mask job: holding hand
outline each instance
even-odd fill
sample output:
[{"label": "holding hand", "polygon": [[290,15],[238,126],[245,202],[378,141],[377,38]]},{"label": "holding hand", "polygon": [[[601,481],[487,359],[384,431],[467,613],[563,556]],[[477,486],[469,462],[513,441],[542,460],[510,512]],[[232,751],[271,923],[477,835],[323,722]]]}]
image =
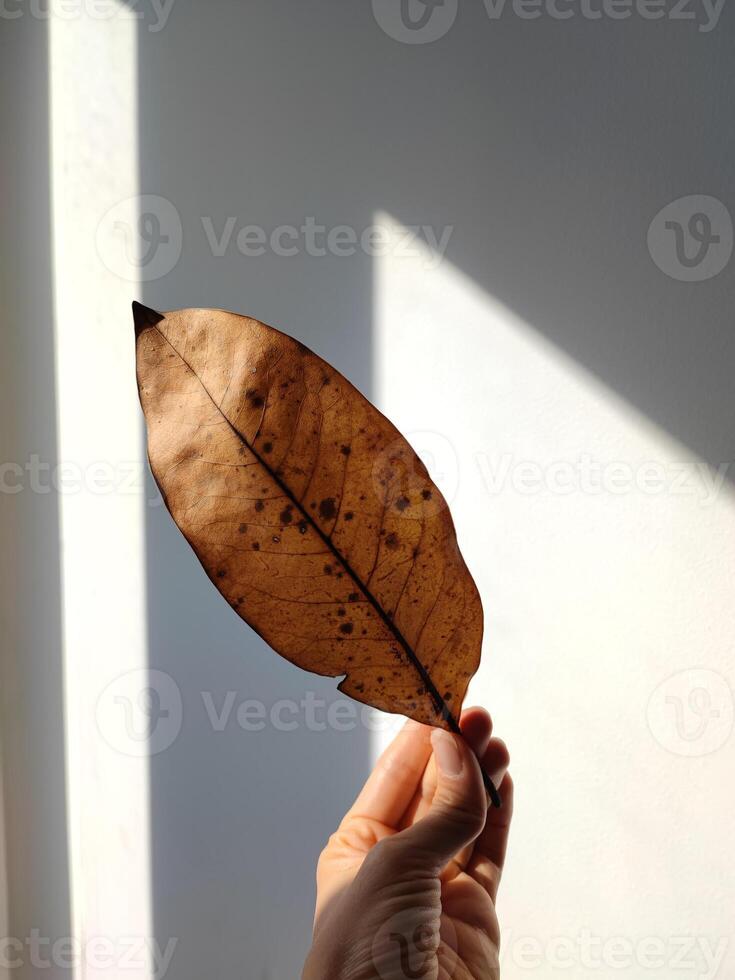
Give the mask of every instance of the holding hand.
[{"label": "holding hand", "polygon": [[[359,796],[322,853],[317,870],[317,900],[313,944],[304,969],[303,980],[482,980],[498,977],[499,930],[494,905],[505,856],[513,802],[512,780],[506,772],[510,760],[504,742],[492,736],[492,719],[483,709],[473,708],[463,713],[460,724],[465,739],[410,721],[382,755]],[[479,765],[502,790],[502,809],[489,808]]]}]

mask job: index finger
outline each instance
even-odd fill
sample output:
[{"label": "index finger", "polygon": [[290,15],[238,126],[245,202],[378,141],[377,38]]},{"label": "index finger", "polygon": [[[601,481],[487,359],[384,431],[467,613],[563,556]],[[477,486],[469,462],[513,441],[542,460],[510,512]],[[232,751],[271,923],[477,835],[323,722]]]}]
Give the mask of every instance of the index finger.
[{"label": "index finger", "polygon": [[390,827],[398,829],[404,813],[411,802],[420,784],[432,752],[430,739],[431,727],[409,720],[394,740],[382,754],[348,814],[347,818],[358,816],[378,821]]},{"label": "index finger", "polygon": [[509,760],[507,749],[500,740],[493,739],[482,760],[484,768],[492,777],[495,784],[502,788],[503,806],[499,809],[489,808],[484,829],[474,844],[474,851],[467,870],[487,891],[491,899],[495,902],[506,856],[510,826],[513,813],[513,782],[511,776],[507,771]]}]

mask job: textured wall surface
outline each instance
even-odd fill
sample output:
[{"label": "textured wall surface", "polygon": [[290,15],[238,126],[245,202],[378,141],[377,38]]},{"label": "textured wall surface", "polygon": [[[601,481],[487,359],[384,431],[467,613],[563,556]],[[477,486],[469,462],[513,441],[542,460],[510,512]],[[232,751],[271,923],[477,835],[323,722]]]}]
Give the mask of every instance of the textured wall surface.
[{"label": "textured wall surface", "polygon": [[[341,369],[409,435],[452,502],[462,549],[483,595],[487,621],[484,661],[470,693],[490,709],[514,759],[519,809],[501,901],[505,976],[726,977],[733,971],[731,805],[735,538],[732,286],[733,10],[705,2],[659,8],[648,2],[444,3],[413,31],[389,0],[139,2],[126,11],[41,20],[27,7],[1,22],[4,119],[3,177],[12,189],[2,235],[3,318],[3,462],[66,460],[84,474],[101,461],[117,482],[109,499],[85,477],[82,494],[34,493],[3,494],[3,754],[11,934],[144,931],[138,940],[173,950],[167,976],[296,979],[309,936],[316,855],[372,764],[388,726],[334,724],[335,684],[304,675],[276,657],[224,606],[142,475],[142,424],[135,402],[129,298],[163,309],[212,305],[248,313],[287,330]],[[146,682],[128,671],[145,662],[154,670]],[[409,0],[403,12],[420,21],[420,0]],[[47,105],[48,70],[59,87]]]}]

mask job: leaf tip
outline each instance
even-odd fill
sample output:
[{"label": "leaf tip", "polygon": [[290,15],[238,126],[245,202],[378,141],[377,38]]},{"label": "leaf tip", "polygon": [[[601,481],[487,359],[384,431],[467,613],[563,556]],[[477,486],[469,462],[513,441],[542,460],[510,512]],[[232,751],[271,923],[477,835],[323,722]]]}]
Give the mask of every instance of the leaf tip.
[{"label": "leaf tip", "polygon": [[164,315],[133,300],[132,307],[136,339],[146,328],[154,325],[164,319]]}]

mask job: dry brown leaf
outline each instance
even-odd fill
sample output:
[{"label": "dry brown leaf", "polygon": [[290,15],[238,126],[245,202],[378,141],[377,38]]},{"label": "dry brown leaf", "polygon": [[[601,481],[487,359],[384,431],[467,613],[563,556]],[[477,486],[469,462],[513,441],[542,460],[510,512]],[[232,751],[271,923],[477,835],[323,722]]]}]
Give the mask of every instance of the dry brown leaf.
[{"label": "dry brown leaf", "polygon": [[467,684],[479,665],[482,631],[482,608],[478,592],[461,556],[448,506],[418,457],[394,426],[330,365],[294,339],[253,319],[218,310],[190,309],[161,314],[134,303],[139,394],[147,422],[149,462],[167,507],[215,585],[232,607],[284,658],[318,675],[344,676],[338,689],[363,703],[455,731]]}]

